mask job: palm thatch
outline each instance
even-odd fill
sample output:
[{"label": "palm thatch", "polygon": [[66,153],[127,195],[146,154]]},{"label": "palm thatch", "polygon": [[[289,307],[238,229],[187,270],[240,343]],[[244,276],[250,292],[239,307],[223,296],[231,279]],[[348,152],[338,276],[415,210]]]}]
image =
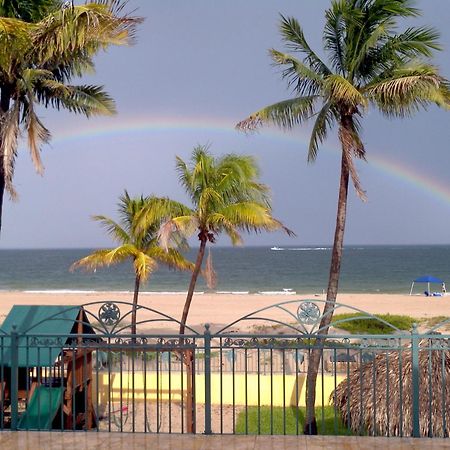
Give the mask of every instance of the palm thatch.
[{"label": "palm thatch", "polygon": [[[412,374],[413,370],[411,345],[396,350],[380,353],[370,362],[365,363],[351,371],[349,377],[340,383],[329,399],[336,407],[346,425],[357,433],[366,433],[370,435],[399,436],[413,436],[413,397]],[[419,345],[419,414],[420,436],[425,437],[449,437],[450,433],[450,347],[447,339],[422,339]]]}]

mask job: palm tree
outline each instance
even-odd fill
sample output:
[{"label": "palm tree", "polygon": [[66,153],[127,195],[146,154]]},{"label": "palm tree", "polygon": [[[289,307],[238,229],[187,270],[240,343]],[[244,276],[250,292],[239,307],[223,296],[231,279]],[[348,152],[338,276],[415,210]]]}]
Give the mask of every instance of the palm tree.
[{"label": "palm tree", "polygon": [[[327,292],[326,302],[320,324],[321,334],[327,335],[338,290],[346,216],[349,179],[351,178],[357,193],[361,198],[365,197],[354,163],[354,158],[365,160],[366,150],[360,137],[361,119],[371,105],[388,118],[408,116],[430,104],[448,108],[450,103],[449,84],[428,61],[434,50],[439,49],[437,31],[426,27],[411,27],[402,32],[396,32],[399,19],[419,16],[420,12],[412,6],[412,0],[333,0],[327,12],[323,37],[325,53],[329,56],[329,66],[308,45],[301,27],[296,19],[281,16],[280,32],[288,50],[297,54],[301,58],[272,49],[270,53],[275,64],[284,68],[282,75],[294,89],[295,97],[266,107],[254,113],[237,125],[240,130],[253,130],[264,124],[273,124],[289,129],[310,119],[314,120],[309,146],[308,161],[312,162],[316,159],[320,144],[324,141],[332,128],[336,125],[341,146],[341,169],[336,224]],[[317,434],[315,415],[315,388],[321,352],[319,347],[324,341],[318,340],[316,349],[312,352],[308,368],[307,389],[307,412],[305,434]]]},{"label": "palm tree", "polygon": [[52,12],[61,7],[63,2],[59,0],[0,0],[0,17],[7,17],[19,19],[28,22],[36,23]]},{"label": "palm tree", "polygon": [[14,169],[20,135],[23,130],[26,134],[32,160],[37,172],[42,174],[43,168],[40,156],[41,145],[49,142],[51,135],[36,113],[36,106],[61,108],[86,115],[113,114],[115,110],[113,99],[98,85],[71,85],[72,78],[81,76],[94,68],[92,58],[100,50],[112,45],[122,45],[132,42],[136,25],[141,19],[129,16],[123,12],[123,3],[118,0],[103,0],[79,6],[67,6],[58,1],[40,0],[35,2],[4,0],[0,5],[0,12],[13,17],[0,17],[0,231],[4,191],[8,191],[12,198],[16,196],[13,185]]},{"label": "palm tree", "polygon": [[[173,268],[183,270],[193,270],[193,264],[185,259],[181,253],[175,248],[171,247],[163,249],[158,242],[158,232],[161,224],[173,215],[178,215],[180,211],[177,207],[177,203],[166,198],[146,197],[130,198],[129,194],[125,191],[124,195],[119,198],[118,210],[120,219],[119,223],[105,216],[94,216],[93,219],[100,222],[107,232],[120,245],[114,248],[96,250],[91,254],[77,261],[71,266],[71,270],[82,267],[88,270],[94,270],[100,267],[109,266],[132,259],[135,277],[132,314],[131,333],[136,335],[136,314],[138,303],[139,290],[142,283],[146,282],[153,271],[158,267],[158,262]],[[136,228],[144,207],[150,218],[144,227]],[[184,239],[175,234],[172,238],[171,244],[175,243],[179,246],[184,243]]]},{"label": "palm tree", "polygon": [[208,242],[213,244],[219,234],[224,233],[228,235],[233,245],[242,243],[241,231],[252,232],[283,230],[290,235],[294,234],[280,222],[272,217],[267,186],[258,182],[259,171],[253,157],[230,154],[217,159],[210,154],[207,147],[199,146],[194,149],[189,165],[177,156],[176,169],[181,183],[189,196],[193,206],[192,210],[186,210],[184,214],[169,220],[162,226],[160,234],[162,245],[166,245],[167,238],[177,231],[185,236],[196,232],[200,244],[188,290],[181,319],[180,334],[184,334],[185,327],[197,280],[201,270],[206,248]]}]

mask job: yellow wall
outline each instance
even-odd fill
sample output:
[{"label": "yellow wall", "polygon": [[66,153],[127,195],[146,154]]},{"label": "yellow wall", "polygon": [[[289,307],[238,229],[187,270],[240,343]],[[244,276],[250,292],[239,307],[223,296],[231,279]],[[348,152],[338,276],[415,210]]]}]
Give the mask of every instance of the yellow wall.
[{"label": "yellow wall", "polygon": [[[220,394],[222,390],[222,404],[227,405],[233,405],[233,391],[234,393],[234,404],[239,405],[258,405],[258,391],[259,393],[259,405],[266,405],[283,406],[296,405],[297,393],[299,406],[305,406],[305,386],[306,374],[292,375],[266,375],[248,374],[245,380],[245,374],[234,374],[234,388],[232,373],[222,374],[222,382],[220,374],[212,373],[211,378],[212,404],[220,404]],[[134,389],[134,401],[151,400],[156,400],[159,389],[159,400],[168,400],[170,391],[172,401],[181,401],[181,373],[172,373],[170,377],[168,373],[159,373],[158,378],[155,372],[146,373],[138,372],[133,375],[123,372],[122,377],[116,373],[111,374],[110,386],[111,390],[110,398],[108,398],[109,387],[108,374],[98,374],[98,392],[99,402],[104,404],[109,401],[117,402],[121,400],[121,390],[122,392],[122,402],[131,401]],[[340,383],[344,378],[343,376],[324,375],[322,379],[319,375],[317,383],[316,392],[317,403],[322,403],[322,384],[323,382],[324,405],[329,405],[329,397],[336,385]],[[204,404],[204,375],[196,375],[195,379],[196,397],[196,402]],[[95,401],[97,393],[95,376],[93,395]],[[183,389],[186,394],[186,376],[183,376]]]}]

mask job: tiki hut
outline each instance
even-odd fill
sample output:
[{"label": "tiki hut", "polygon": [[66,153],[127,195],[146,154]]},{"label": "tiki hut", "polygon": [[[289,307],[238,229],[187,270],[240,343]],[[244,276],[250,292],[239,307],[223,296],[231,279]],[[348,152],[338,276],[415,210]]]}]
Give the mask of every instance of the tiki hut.
[{"label": "tiki hut", "polygon": [[[412,374],[413,368],[411,347],[410,345],[397,350],[383,351],[376,355],[372,361],[363,363],[351,371],[349,377],[339,384],[330,397],[331,403],[335,405],[345,424],[356,433],[380,436],[413,436],[413,397]],[[422,339],[419,344],[419,415],[420,437],[449,437],[450,433],[450,347],[447,339]]]}]

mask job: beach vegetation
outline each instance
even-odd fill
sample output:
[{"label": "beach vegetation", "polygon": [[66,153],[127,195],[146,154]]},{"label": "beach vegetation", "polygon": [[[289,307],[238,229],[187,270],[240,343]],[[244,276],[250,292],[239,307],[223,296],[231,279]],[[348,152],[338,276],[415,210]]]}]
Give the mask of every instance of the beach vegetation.
[{"label": "beach vegetation", "polygon": [[[194,265],[183,256],[179,249],[186,248],[185,238],[177,233],[173,233],[163,249],[159,244],[158,233],[161,224],[173,216],[178,216],[185,211],[180,204],[169,199],[151,196],[131,198],[125,190],[118,203],[119,222],[102,215],[94,216],[93,219],[101,224],[111,238],[120,245],[116,247],[96,250],[89,255],[73,263],[71,270],[83,268],[89,271],[93,271],[101,267],[106,267],[130,260],[132,261],[135,278],[134,285],[133,304],[131,322],[131,333],[136,335],[136,316],[140,286],[149,279],[150,275],[156,270],[160,263],[174,269],[185,270],[193,270]],[[147,214],[147,221],[145,227],[137,227],[144,207]]]},{"label": "beach vegetation", "polygon": [[[200,244],[190,282],[181,318],[180,334],[184,334],[185,326],[198,277],[201,271],[207,244],[214,244],[218,236],[223,233],[229,237],[234,246],[242,243],[241,232],[255,232],[283,230],[290,235],[294,233],[272,216],[268,187],[259,181],[259,170],[253,157],[230,154],[217,158],[212,155],[207,146],[199,146],[194,149],[189,162],[176,157],[176,170],[180,181],[191,201],[192,207],[188,213],[170,219],[163,224],[160,231],[161,242],[164,247],[174,232],[187,236],[197,233],[197,237]],[[203,273],[209,287],[215,284],[215,275],[210,255]]]},{"label": "beach vegetation", "polygon": [[73,79],[94,71],[93,56],[112,45],[122,45],[131,43],[140,18],[131,16],[123,10],[125,3],[119,0],[111,1],[95,1],[81,5],[73,5],[68,2],[45,0],[29,1],[21,0],[0,2],[0,214],[0,229],[5,190],[13,199],[17,196],[13,184],[15,165],[21,134],[25,135],[33,164],[39,175],[44,171],[41,156],[41,147],[50,141],[51,134],[38,115],[38,107],[62,109],[89,117],[95,115],[109,115],[115,113],[114,101],[101,86],[86,84],[72,85]]},{"label": "beach vegetation", "polygon": [[418,319],[409,316],[403,315],[379,314],[374,317],[369,317],[365,314],[359,313],[351,313],[347,314],[340,314],[334,315],[331,325],[337,329],[344,330],[353,334],[391,334],[395,332],[395,328],[405,331],[410,331],[414,323],[418,322]]},{"label": "beach vegetation", "polygon": [[[294,92],[294,97],[260,109],[238,123],[237,128],[246,131],[252,131],[263,125],[274,124],[286,130],[313,120],[308,152],[308,162],[315,162],[320,148],[332,130],[336,128],[341,147],[340,175],[336,221],[325,306],[319,328],[326,334],[332,319],[339,283],[347,210],[349,183],[350,179],[358,196],[362,199],[366,198],[355,164],[355,160],[366,161],[366,147],[361,137],[362,119],[372,107],[388,118],[404,118],[433,104],[446,109],[450,106],[449,82],[430,61],[434,51],[440,49],[438,31],[429,27],[408,27],[400,31],[398,22],[420,16],[420,12],[410,0],[333,0],[325,13],[325,24],[323,33],[324,53],[328,58],[324,59],[310,47],[299,22],[293,17],[280,16],[280,32],[288,53],[273,49],[269,50],[274,65],[282,68],[282,76]],[[321,353],[319,344],[311,353],[308,369],[307,386],[307,416],[305,432],[309,434],[317,434],[317,428],[314,409],[316,392],[315,388]]]},{"label": "beach vegetation", "polygon": [[443,328],[441,329],[446,331],[450,330],[450,317],[446,316],[433,316],[435,317],[422,318],[420,321],[420,325],[421,325],[429,329],[441,325],[439,328]]},{"label": "beach vegetation", "polygon": [[[250,406],[239,413],[236,423],[236,434],[287,435],[293,435],[302,434],[305,421],[305,407],[290,407]],[[324,406],[321,408],[317,409],[318,425],[322,435],[352,435],[354,433],[345,426],[339,416],[339,414],[333,406]]]}]

